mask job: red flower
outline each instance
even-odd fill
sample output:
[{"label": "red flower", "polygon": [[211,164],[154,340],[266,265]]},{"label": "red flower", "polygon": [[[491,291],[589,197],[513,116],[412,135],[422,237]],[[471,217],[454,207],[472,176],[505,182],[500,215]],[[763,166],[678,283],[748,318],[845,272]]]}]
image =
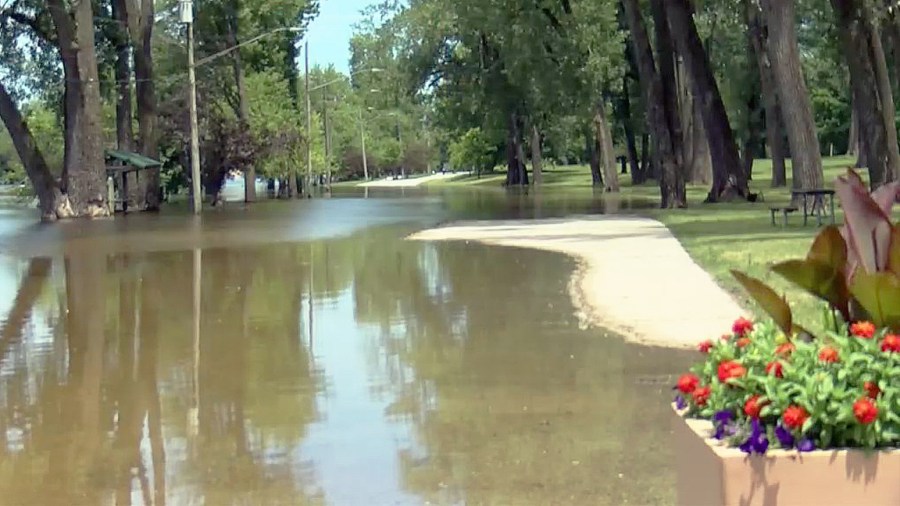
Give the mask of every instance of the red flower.
[{"label": "red flower", "polygon": [[783,378],[783,364],[779,361],[774,361],[767,364],[765,371],[767,375],[773,374],[779,378]]},{"label": "red flower", "polygon": [[720,338],[721,340],[726,341],[730,340],[733,336],[729,334],[722,334]]},{"label": "red flower", "polygon": [[884,352],[889,352],[900,353],[900,336],[893,334],[886,334],[881,344],[881,350]]},{"label": "red flower", "polygon": [[868,398],[861,398],[854,403],[853,410],[854,415],[859,422],[863,424],[870,424],[875,421],[878,415],[878,409],[875,403]]},{"label": "red flower", "polygon": [[775,350],[775,354],[781,356],[789,356],[796,348],[794,344],[790,342],[779,345]]},{"label": "red flower", "polygon": [[698,344],[698,350],[702,353],[709,353],[710,349],[712,348],[713,344],[711,340],[706,340]]},{"label": "red flower", "polygon": [[677,382],[677,386],[678,390],[685,394],[689,394],[693,392],[699,384],[699,378],[693,374],[688,373],[682,375]]},{"label": "red flower", "polygon": [[753,322],[743,317],[739,317],[733,324],[732,329],[733,333],[740,337],[744,336],[753,330]]},{"label": "red flower", "polygon": [[820,361],[827,363],[834,363],[838,362],[840,357],[838,352],[834,347],[826,346],[820,350],[818,357]]},{"label": "red flower", "polygon": [[745,337],[741,337],[743,338],[738,339],[736,343],[737,347],[741,348],[745,347],[751,343],[750,339]]},{"label": "red flower", "polygon": [[740,378],[746,374],[746,369],[739,363],[735,361],[725,361],[720,363],[717,370],[718,377],[720,382],[725,383],[729,380]]},{"label": "red flower", "polygon": [[700,387],[694,390],[692,394],[695,403],[699,406],[704,406],[707,402],[711,393],[711,389],[708,385],[703,387]]},{"label": "red flower", "polygon": [[867,396],[872,399],[876,399],[880,393],[880,389],[875,382],[867,381],[864,384],[864,389],[867,393]]},{"label": "red flower", "polygon": [[855,336],[863,338],[870,339],[875,335],[876,329],[872,322],[862,321],[851,324],[850,329],[851,334]]},{"label": "red flower", "polygon": [[806,410],[803,407],[792,405],[785,409],[782,418],[784,423],[788,428],[795,429],[801,428],[809,416]]},{"label": "red flower", "polygon": [[751,418],[759,418],[761,409],[768,403],[759,401],[760,395],[754,395],[745,401],[744,410],[745,414]]}]

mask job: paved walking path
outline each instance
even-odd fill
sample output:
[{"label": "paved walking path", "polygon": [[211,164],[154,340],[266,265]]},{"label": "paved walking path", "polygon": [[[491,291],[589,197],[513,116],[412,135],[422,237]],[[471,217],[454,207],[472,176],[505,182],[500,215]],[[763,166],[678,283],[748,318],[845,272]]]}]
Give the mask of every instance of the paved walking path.
[{"label": "paved walking path", "polygon": [[606,328],[619,334],[630,341],[676,348],[691,348],[704,339],[714,339],[729,331],[734,318],[748,314],[702,269],[696,264],[666,227],[658,221],[636,217],[611,216],[575,218],[559,220],[462,222],[417,233],[408,238],[415,240],[471,240],[493,245],[530,248],[559,252],[576,258],[580,265],[570,284],[570,293],[584,323]]},{"label": "paved walking path", "polygon": [[466,174],[462,172],[454,173],[437,173],[432,175],[412,178],[400,179],[382,179],[358,184],[359,187],[414,187],[434,181],[449,179]]}]

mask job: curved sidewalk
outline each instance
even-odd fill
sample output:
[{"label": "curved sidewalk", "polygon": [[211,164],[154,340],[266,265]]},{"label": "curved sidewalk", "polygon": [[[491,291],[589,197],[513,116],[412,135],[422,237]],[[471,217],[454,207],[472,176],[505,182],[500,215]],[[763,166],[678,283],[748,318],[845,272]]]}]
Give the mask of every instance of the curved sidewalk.
[{"label": "curved sidewalk", "polygon": [[531,248],[568,254],[579,261],[580,267],[573,275],[569,290],[574,303],[587,323],[609,329],[634,342],[677,348],[692,348],[705,339],[714,339],[729,331],[734,318],[748,314],[702,269],[696,264],[666,227],[658,221],[636,217],[609,216],[549,220],[461,222],[416,233],[408,238],[414,240],[469,240],[500,246]]}]

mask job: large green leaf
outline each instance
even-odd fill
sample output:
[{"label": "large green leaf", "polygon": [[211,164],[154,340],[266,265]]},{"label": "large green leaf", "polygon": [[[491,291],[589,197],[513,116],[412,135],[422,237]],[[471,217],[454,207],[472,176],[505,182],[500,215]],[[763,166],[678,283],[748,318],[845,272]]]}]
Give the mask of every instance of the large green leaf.
[{"label": "large green leaf", "polygon": [[895,224],[892,228],[891,240],[888,264],[888,269],[900,277],[900,224]]},{"label": "large green leaf", "polygon": [[855,274],[850,287],[851,294],[871,318],[874,324],[879,327],[886,326],[896,329],[900,326],[900,278],[890,272],[884,272],[872,273],[860,271]]},{"label": "large green leaf", "polygon": [[[818,260],[808,259],[806,260],[792,260],[776,264],[772,267],[773,271],[812,294],[827,301],[833,308],[841,312],[845,319],[849,317],[849,292],[844,275],[842,271],[843,263],[838,264],[839,268]],[[835,233],[839,236],[836,228]]]},{"label": "large green leaf", "polygon": [[730,270],[731,273],[749,294],[787,335],[792,335],[794,329],[792,323],[792,315],[791,310],[787,302],[772,289],[761,281],[736,270]]},{"label": "large green leaf", "polygon": [[808,259],[820,262],[832,267],[836,270],[841,271],[845,268],[847,261],[847,246],[841,234],[839,227],[835,225],[829,225],[816,236],[807,256]]}]

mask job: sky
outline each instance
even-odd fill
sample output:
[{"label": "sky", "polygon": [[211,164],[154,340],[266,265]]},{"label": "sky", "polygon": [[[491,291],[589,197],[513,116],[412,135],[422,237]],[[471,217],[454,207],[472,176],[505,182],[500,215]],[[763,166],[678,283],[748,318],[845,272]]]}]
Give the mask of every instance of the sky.
[{"label": "sky", "polygon": [[310,24],[308,38],[310,46],[310,66],[320,65],[324,67],[333,64],[337,70],[345,73],[349,72],[349,42],[353,30],[351,26],[361,20],[360,11],[367,6],[377,3],[377,0],[320,0],[320,13]]}]

